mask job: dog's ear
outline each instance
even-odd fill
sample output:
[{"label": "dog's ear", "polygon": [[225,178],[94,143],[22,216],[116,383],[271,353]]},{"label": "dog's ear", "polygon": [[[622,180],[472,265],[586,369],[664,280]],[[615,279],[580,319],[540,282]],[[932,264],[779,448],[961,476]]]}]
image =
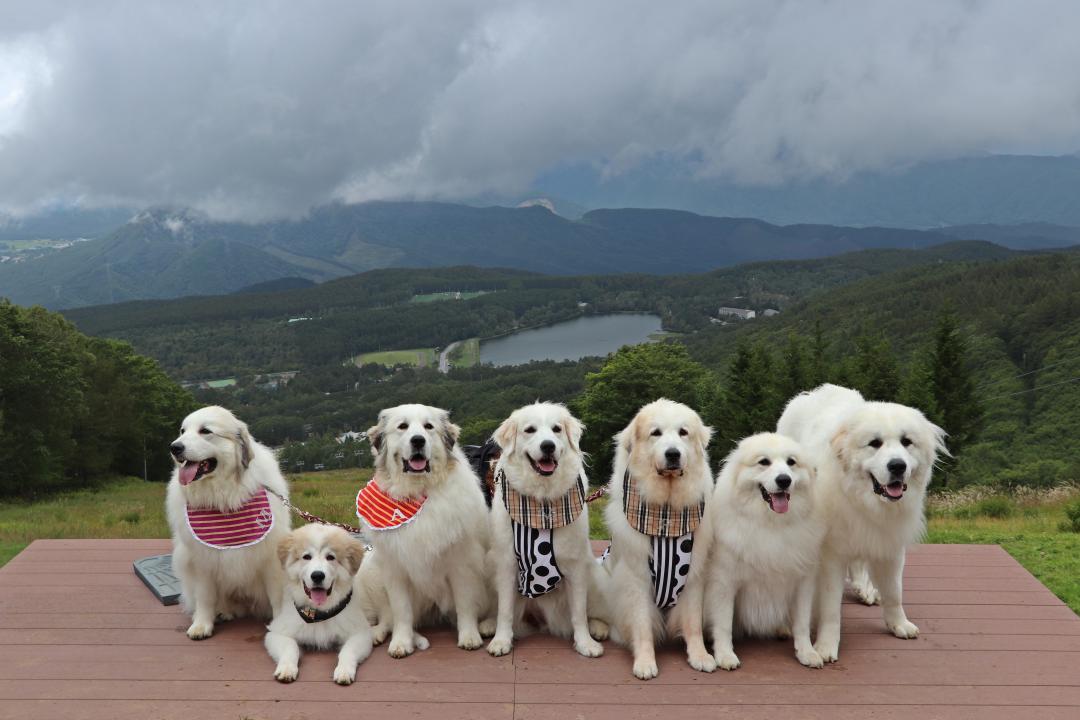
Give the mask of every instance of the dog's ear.
[{"label": "dog's ear", "polygon": [[460,428],[449,420],[449,412],[443,411],[440,421],[441,429],[441,437],[448,453],[452,452],[460,434]]},{"label": "dog's ear", "polygon": [[564,422],[564,426],[569,445],[576,452],[580,452],[580,442],[585,426],[574,416],[568,410]]},{"label": "dog's ear", "polygon": [[293,548],[294,540],[292,534],[288,534],[279,541],[277,548],[277,553],[281,564],[284,568],[289,560]]},{"label": "dog's ear", "polygon": [[386,417],[384,413],[380,413],[377,424],[367,430],[367,437],[372,447],[376,454],[381,453],[383,446],[383,442],[385,430],[385,423]]},{"label": "dog's ear", "polygon": [[842,466],[847,468],[849,460],[848,453],[848,432],[846,426],[842,426],[835,434],[831,440],[830,445],[833,453],[839,460]]},{"label": "dog's ear", "polygon": [[514,448],[516,444],[517,432],[517,425],[516,414],[511,414],[511,416],[504,420],[492,435],[492,439],[500,448],[503,454],[508,456],[513,453]]},{"label": "dog's ear", "polygon": [[253,439],[246,424],[240,421],[236,436],[236,441],[238,448],[238,454],[241,466],[246,469],[249,465],[253,457],[252,449]]},{"label": "dog's ear", "polygon": [[697,423],[696,438],[702,453],[708,459],[708,448],[714,433],[713,428],[706,425],[699,419]]},{"label": "dog's ear", "polygon": [[628,456],[632,451],[633,446],[637,439],[638,428],[640,424],[639,420],[639,416],[636,415],[624,429],[614,436],[616,447],[616,454],[620,451],[625,452]]},{"label": "dog's ear", "polygon": [[343,553],[339,553],[339,558],[345,565],[349,571],[350,575],[355,575],[358,571],[360,567],[366,551],[364,544],[359,540],[350,536]]}]

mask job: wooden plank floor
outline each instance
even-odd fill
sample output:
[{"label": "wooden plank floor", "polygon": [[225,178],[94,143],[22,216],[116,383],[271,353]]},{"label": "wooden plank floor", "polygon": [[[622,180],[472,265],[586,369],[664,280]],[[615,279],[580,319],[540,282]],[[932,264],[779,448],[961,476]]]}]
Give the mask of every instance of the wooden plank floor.
[{"label": "wooden plank floor", "polygon": [[262,626],[250,621],[225,622],[214,637],[196,644],[183,635],[187,622],[177,607],[162,607],[133,574],[130,563],[137,558],[169,551],[169,543],[157,540],[44,540],[35,542],[0,571],[0,718],[138,718],[319,718],[393,717],[570,719],[575,718],[837,718],[1080,719],[1080,619],[998,546],[918,546],[911,551],[906,572],[906,610],[923,631],[919,640],[903,641],[884,633],[879,610],[846,603],[841,662],[818,671],[805,670],[795,662],[789,643],[765,641],[737,645],[744,667],[733,673],[700,674],[690,669],[676,645],[659,653],[660,677],[646,683],[632,678],[629,652],[609,644],[603,658],[583,659],[565,642],[542,635],[519,641],[511,655],[501,658],[458,650],[448,630],[428,632],[433,647],[406,660],[392,660],[381,647],[360,667],[355,685],[341,688],[331,682],[333,653],[306,653],[298,682],[284,686],[272,680],[273,664],[262,647]]}]

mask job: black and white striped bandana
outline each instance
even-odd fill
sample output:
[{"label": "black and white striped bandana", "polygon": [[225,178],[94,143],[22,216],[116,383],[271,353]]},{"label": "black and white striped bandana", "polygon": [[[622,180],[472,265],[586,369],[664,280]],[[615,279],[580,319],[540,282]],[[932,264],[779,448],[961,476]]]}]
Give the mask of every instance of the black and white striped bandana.
[{"label": "black and white striped bandana", "polygon": [[693,532],[679,537],[652,536],[651,541],[651,550],[649,560],[649,566],[653,581],[654,599],[656,606],[661,609],[673,607],[677,603],[678,597],[685,586],[689,573],[693,544]]},{"label": "black and white striped bandana", "polygon": [[545,594],[553,590],[560,584],[562,576],[555,559],[553,544],[553,533],[551,529],[529,527],[511,519],[515,556],[518,568],[517,585],[519,594],[526,598],[534,598]]}]

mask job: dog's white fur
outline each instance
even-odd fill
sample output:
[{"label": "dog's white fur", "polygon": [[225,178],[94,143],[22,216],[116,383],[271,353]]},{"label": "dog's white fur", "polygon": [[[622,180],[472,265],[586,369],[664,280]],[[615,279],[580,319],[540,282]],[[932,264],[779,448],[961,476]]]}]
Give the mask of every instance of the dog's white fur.
[{"label": "dog's white fur", "polygon": [[[604,572],[595,561],[589,540],[588,506],[568,526],[552,529],[552,542],[563,579],[559,587],[534,599],[523,598],[517,591],[517,569],[510,516],[502,499],[502,487],[497,485],[491,511],[491,548],[488,554],[498,600],[497,628],[487,650],[496,657],[511,652],[514,636],[522,634],[522,619],[526,611],[539,618],[547,630],[558,637],[573,638],[575,650],[585,657],[598,657],[604,649],[590,634],[590,627],[603,639],[607,635],[605,622],[588,620],[589,589],[592,585],[592,600],[596,599],[596,574]],[[542,499],[557,499],[569,493],[580,476],[588,487],[580,444],[583,426],[563,405],[538,402],[518,409],[500,425],[492,437],[502,450],[496,469],[505,474],[506,482],[522,495]],[[557,464],[550,475],[544,477],[531,461],[549,457]],[[553,449],[547,456],[541,448],[544,443],[552,443]]]},{"label": "dog's white fur", "polygon": [[[616,436],[616,449],[605,516],[612,540],[611,552],[604,566],[610,569],[607,598],[617,632],[613,638],[629,645],[634,656],[633,672],[636,677],[647,680],[658,675],[655,653],[655,643],[681,630],[685,605],[681,600],[671,609],[663,612],[655,606],[649,563],[651,539],[631,527],[624,514],[622,505],[624,472],[629,467],[643,500],[652,504],[670,504],[675,510],[697,504],[712,490],[713,481],[706,450],[713,432],[690,407],[665,399],[659,399],[641,408],[627,427]],[[680,451],[681,472],[666,472],[666,451],[670,448]],[[683,592],[688,592],[702,564],[695,540],[691,576]]]},{"label": "dog's white fur", "polygon": [[[491,594],[485,572],[489,530],[486,505],[477,478],[457,443],[459,428],[450,421],[447,411],[423,405],[409,404],[381,411],[378,423],[367,431],[375,453],[376,476],[382,489],[396,499],[427,499],[413,521],[394,530],[371,530],[366,534],[373,548],[359,574],[368,601],[374,604],[378,621],[373,630],[375,643],[380,643],[391,633],[388,653],[398,659],[426,647],[428,641],[414,631],[418,621],[444,615],[456,620],[459,647],[471,650],[482,646],[478,618],[487,612]],[[424,439],[423,450],[430,472],[404,472],[404,464],[415,452],[410,440],[416,435]]]},{"label": "dog's white fur", "polygon": [[[846,570],[850,566],[863,599],[876,600],[879,592],[885,625],[898,638],[917,638],[919,629],[907,619],[902,603],[902,577],[906,547],[919,539],[925,528],[923,508],[925,494],[938,453],[946,453],[943,430],[927,420],[919,410],[893,403],[865,401],[857,391],[832,385],[825,385],[791,399],[778,423],[778,432],[796,439],[813,455],[817,471],[818,498],[827,527],[817,584],[817,633],[815,648],[826,663],[838,659],[842,597]],[[885,486],[890,478],[907,483],[901,499],[893,501],[875,493],[872,477]],[[887,464],[900,460],[906,465],[902,475],[892,477]]]},{"label": "dog's white fur", "polygon": [[[284,575],[275,551],[277,544],[290,530],[290,513],[277,498],[269,494],[275,524],[266,538],[251,547],[219,550],[206,546],[194,537],[187,523],[186,506],[227,511],[238,509],[262,486],[288,498],[288,487],[272,452],[252,438],[246,425],[223,407],[209,406],[193,412],[184,419],[177,440],[183,447],[178,456],[174,453],[177,466],[167,487],[166,510],[173,540],[172,567],[181,584],[183,606],[193,617],[186,634],[196,641],[212,635],[216,618],[228,619],[248,615],[269,619],[280,603]],[[216,468],[186,486],[179,484],[179,469],[184,461],[198,461],[216,459]]]},{"label": "dog's white fur", "polygon": [[[741,665],[732,645],[732,636],[793,637],[798,662],[810,667],[822,667],[824,662],[812,646],[810,632],[815,577],[825,528],[814,502],[814,472],[801,445],[790,438],[768,432],[744,438],[725,461],[707,505],[707,516],[695,538],[694,554],[705,554],[706,582],[688,586],[683,630],[690,666],[710,673],[718,667],[732,671]],[[774,512],[761,490],[771,494],[786,491],[777,481],[785,476],[790,480],[788,510],[782,514]],[[712,633],[713,655],[706,651],[702,635],[702,620]]]},{"label": "dog's white fur", "polygon": [[[286,580],[278,612],[269,626],[264,640],[266,649],[277,664],[274,675],[278,681],[291,682],[297,678],[301,644],[321,650],[341,646],[333,678],[338,684],[347,685],[354,681],[358,664],[370,655],[372,648],[371,629],[358,593],[354,590],[356,575],[364,556],[364,544],[341,529],[325,525],[311,524],[293,531],[278,543],[278,555],[285,572]],[[325,611],[335,608],[348,597],[353,592],[348,604],[336,616],[310,624],[301,618],[297,608],[309,608]],[[320,604],[314,603],[306,588],[329,587],[325,601]],[[320,580],[312,577],[315,572],[322,572],[326,578]]]}]

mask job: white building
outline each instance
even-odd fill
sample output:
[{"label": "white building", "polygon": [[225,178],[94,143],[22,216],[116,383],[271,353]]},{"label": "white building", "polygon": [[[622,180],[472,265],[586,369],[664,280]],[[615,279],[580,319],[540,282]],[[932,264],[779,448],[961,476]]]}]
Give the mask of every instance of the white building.
[{"label": "white building", "polygon": [[779,310],[771,308],[763,310],[763,317],[772,317],[780,314]]},{"label": "white building", "polygon": [[748,320],[756,318],[756,312],[752,310],[740,308],[720,307],[718,310],[718,315],[722,317],[726,316],[733,317],[743,320]]}]

